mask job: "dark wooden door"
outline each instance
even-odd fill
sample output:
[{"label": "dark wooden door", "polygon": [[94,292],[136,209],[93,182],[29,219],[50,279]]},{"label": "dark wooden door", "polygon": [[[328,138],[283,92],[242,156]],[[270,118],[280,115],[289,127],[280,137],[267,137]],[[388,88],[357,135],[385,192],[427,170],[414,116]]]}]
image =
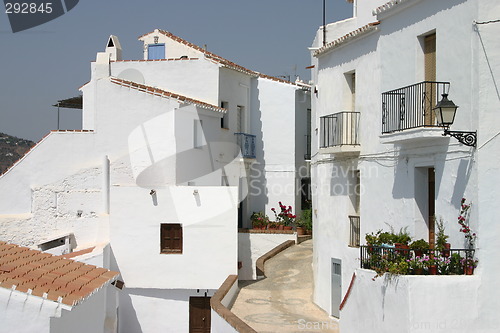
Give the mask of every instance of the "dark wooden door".
[{"label": "dark wooden door", "polygon": [[211,324],[211,316],[210,297],[190,297],[189,304],[189,333],[209,333]]},{"label": "dark wooden door", "polygon": [[429,210],[428,214],[429,224],[429,243],[432,249],[434,248],[435,242],[435,168],[428,168],[428,204]]}]

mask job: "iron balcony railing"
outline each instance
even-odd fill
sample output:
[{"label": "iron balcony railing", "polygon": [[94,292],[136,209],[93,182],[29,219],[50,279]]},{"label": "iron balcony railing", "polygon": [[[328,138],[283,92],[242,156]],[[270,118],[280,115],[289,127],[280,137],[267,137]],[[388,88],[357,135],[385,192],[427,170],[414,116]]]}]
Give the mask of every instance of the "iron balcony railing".
[{"label": "iron balcony railing", "polygon": [[235,134],[237,138],[237,143],[241,150],[242,157],[247,158],[254,158],[256,157],[255,152],[255,141],[256,137],[257,136],[244,133],[235,133]]},{"label": "iron balcony railing", "polygon": [[320,148],[323,148],[346,145],[359,145],[359,137],[358,133],[360,113],[358,112],[351,112],[345,111],[321,117],[320,118]]},{"label": "iron balcony railing", "polygon": [[435,127],[437,126],[433,109],[441,97],[441,95],[449,90],[450,82],[443,82],[425,81],[416,84],[382,93],[382,133],[390,133],[414,128],[425,127]]},{"label": "iron balcony railing", "polygon": [[306,160],[310,160],[311,158],[311,136],[309,135],[305,135],[305,150],[304,159]]},{"label": "iron balcony railing", "polygon": [[[433,250],[414,250],[406,248],[401,248],[382,246],[375,246],[365,245],[360,247],[360,267],[366,269],[371,269],[380,272],[384,272],[392,266],[403,261],[408,263],[408,274],[429,274],[429,266],[435,265],[439,275],[460,275],[465,274],[466,267],[474,266],[478,263],[474,260],[475,249],[455,249]],[[416,272],[416,268],[411,268],[411,261],[417,261],[421,263],[422,272]]]}]

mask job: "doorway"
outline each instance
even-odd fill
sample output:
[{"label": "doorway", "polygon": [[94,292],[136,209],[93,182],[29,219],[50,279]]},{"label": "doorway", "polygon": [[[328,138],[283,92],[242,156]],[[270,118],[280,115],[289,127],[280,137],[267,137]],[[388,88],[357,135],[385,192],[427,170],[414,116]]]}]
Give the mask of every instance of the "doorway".
[{"label": "doorway", "polygon": [[341,303],[342,297],[342,287],[341,264],[341,259],[333,258],[331,260],[331,273],[332,277],[331,282],[332,280],[331,289],[331,315],[339,319],[340,313],[339,307]]},{"label": "doorway", "polygon": [[432,109],[435,104],[436,106],[436,92],[433,88],[433,84],[431,82],[436,82],[436,34],[434,33],[424,37],[424,72],[426,84],[425,90],[427,95],[426,97],[430,102],[425,104],[424,117],[424,125],[429,126],[435,125],[435,118],[434,113]]},{"label": "doorway", "polygon": [[435,242],[435,202],[436,198],[435,171],[435,167],[415,167],[415,199],[417,210],[416,209],[415,230],[415,236],[417,239],[422,238],[426,238],[433,249]]},{"label": "doorway", "polygon": [[190,297],[189,302],[189,333],[210,333],[211,323],[211,316],[210,297]]}]

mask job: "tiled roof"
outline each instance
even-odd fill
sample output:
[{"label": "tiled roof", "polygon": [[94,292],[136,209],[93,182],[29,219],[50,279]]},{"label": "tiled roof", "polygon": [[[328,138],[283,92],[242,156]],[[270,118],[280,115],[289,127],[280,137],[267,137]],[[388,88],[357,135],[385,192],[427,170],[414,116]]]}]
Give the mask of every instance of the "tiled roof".
[{"label": "tiled roof", "polygon": [[385,12],[389,11],[401,4],[413,2],[417,2],[414,0],[392,0],[388,2],[381,6],[380,6],[373,10],[372,14],[375,15],[381,14]]},{"label": "tiled roof", "polygon": [[210,104],[197,100],[193,99],[177,94],[160,89],[153,87],[113,77],[111,77],[111,82],[118,85],[127,87],[156,96],[167,98],[175,99],[183,103],[195,104],[206,109],[212,110],[212,111],[225,113],[227,109]]},{"label": "tiled roof", "polygon": [[[218,63],[224,65],[224,66],[238,71],[252,76],[258,76],[258,73],[236,64],[213,53],[206,50],[175,35],[169,32],[164,30],[158,29],[158,32],[177,42],[185,45],[198,51],[203,53],[207,58],[213,60]],[[153,32],[142,35],[139,39],[143,37],[152,33]]]},{"label": "tiled roof", "polygon": [[40,297],[45,297],[49,300],[72,306],[76,305],[116,278],[120,273],[68,259],[28,248],[0,241],[0,287],[12,289],[25,293]]},{"label": "tiled roof", "polygon": [[375,31],[380,23],[378,20],[377,22],[373,22],[359,28],[333,41],[328,43],[314,52],[313,55],[317,57],[327,52],[359,37],[370,32]]},{"label": "tiled roof", "polygon": [[158,59],[152,59],[144,60],[146,59],[136,60],[117,60],[111,62],[138,62],[163,61],[182,61],[195,60],[199,60],[199,58],[191,58],[185,57],[183,58],[176,58]]},{"label": "tiled roof", "polygon": [[[164,30],[158,29],[158,32],[179,43],[183,44],[200,52],[204,54],[206,58],[211,60],[223,66],[251,76],[264,78],[279,82],[296,85],[304,87],[309,85],[304,84],[299,84],[278,78],[266,75],[246,68],[228,60],[204,49],[179,37],[175,35],[170,32]],[[139,39],[155,32],[151,32],[146,34],[145,34],[138,37]]]}]

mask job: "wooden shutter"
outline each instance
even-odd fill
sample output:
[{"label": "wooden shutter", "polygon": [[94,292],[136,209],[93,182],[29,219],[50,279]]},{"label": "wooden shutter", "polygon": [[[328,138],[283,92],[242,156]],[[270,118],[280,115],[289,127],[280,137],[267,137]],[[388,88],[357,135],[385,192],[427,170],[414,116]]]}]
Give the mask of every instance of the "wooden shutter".
[{"label": "wooden shutter", "polygon": [[160,237],[161,247],[161,253],[174,253],[181,254],[183,246],[182,245],[183,241],[182,228],[181,224],[161,224],[161,233]]},{"label": "wooden shutter", "polygon": [[[424,55],[425,77],[425,81],[436,81],[436,34],[432,34],[424,37]],[[426,100],[424,112],[424,125],[434,125],[435,121],[434,113],[432,109],[436,104],[436,93],[433,88],[432,84],[426,84]]]},{"label": "wooden shutter", "polygon": [[425,81],[436,81],[436,34],[432,34],[425,37],[424,41],[425,71]]}]

